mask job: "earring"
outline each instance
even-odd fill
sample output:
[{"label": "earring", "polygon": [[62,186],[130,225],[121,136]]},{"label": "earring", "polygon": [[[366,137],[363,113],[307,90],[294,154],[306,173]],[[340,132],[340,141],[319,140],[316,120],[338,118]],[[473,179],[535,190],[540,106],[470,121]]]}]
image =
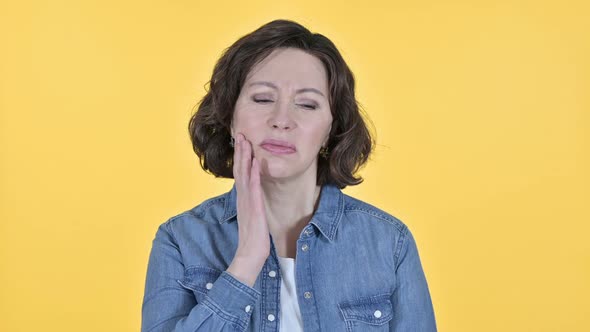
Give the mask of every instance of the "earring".
[{"label": "earring", "polygon": [[328,156],[328,148],[323,146],[322,146],[319,152],[319,153],[323,158],[327,158]]},{"label": "earring", "polygon": [[230,146],[234,147],[235,145],[235,140],[233,136],[230,136]]}]

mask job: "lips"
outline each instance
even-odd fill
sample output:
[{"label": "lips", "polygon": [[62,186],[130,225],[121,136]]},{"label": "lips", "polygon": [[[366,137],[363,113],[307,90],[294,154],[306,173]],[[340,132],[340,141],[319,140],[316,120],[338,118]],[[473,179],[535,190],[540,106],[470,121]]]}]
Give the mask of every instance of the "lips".
[{"label": "lips", "polygon": [[294,153],[296,150],[295,146],[286,141],[271,139],[265,139],[260,145],[262,148],[272,153],[277,154],[287,154]]}]

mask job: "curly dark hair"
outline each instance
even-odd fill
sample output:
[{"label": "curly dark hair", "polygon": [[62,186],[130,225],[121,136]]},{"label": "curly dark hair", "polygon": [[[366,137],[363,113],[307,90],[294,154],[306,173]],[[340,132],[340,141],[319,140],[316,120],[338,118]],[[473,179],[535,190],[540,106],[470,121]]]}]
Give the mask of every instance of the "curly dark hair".
[{"label": "curly dark hair", "polygon": [[355,78],[334,44],[326,37],[318,33],[313,33],[300,24],[290,20],[278,19],[265,24],[254,31],[240,38],[224,51],[215,65],[206,95],[199,101],[197,110],[191,117],[189,124],[189,132],[194,151],[199,158],[201,167],[207,172],[219,177],[233,178],[233,147],[229,144],[231,136],[230,126],[233,117],[234,107],[250,69],[265,58],[275,49],[289,47],[300,49],[318,58],[324,65],[327,72],[329,85],[329,103],[333,119],[327,146],[329,154],[326,158],[318,156],[317,185],[333,184],[342,189],[349,185],[357,185],[363,181],[362,176],[355,177],[355,173],[366,163],[375,144],[364,120],[364,113],[355,97]]}]

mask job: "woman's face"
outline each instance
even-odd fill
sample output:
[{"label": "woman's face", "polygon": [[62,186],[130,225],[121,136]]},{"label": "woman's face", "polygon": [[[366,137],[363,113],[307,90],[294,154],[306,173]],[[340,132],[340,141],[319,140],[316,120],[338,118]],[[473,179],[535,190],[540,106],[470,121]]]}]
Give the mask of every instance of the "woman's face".
[{"label": "woman's face", "polygon": [[275,50],[261,62],[252,68],[246,79],[236,102],[232,122],[232,137],[241,132],[252,145],[253,155],[260,161],[262,177],[289,179],[297,178],[304,174],[311,176],[316,174],[318,153],[322,145],[327,143],[332,122],[332,117],[328,99],[328,87],[327,74],[321,60],[296,48],[283,48]]}]

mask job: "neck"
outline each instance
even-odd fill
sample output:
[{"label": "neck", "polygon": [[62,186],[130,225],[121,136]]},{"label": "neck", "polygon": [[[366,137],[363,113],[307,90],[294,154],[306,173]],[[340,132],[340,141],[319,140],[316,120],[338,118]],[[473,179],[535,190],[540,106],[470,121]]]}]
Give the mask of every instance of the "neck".
[{"label": "neck", "polygon": [[299,230],[306,226],[311,218],[319,202],[319,198],[321,187],[316,184],[316,177],[308,179],[299,179],[295,181],[284,182],[268,181],[262,181],[261,186],[262,184],[267,219],[271,233],[275,236],[294,230]]}]

